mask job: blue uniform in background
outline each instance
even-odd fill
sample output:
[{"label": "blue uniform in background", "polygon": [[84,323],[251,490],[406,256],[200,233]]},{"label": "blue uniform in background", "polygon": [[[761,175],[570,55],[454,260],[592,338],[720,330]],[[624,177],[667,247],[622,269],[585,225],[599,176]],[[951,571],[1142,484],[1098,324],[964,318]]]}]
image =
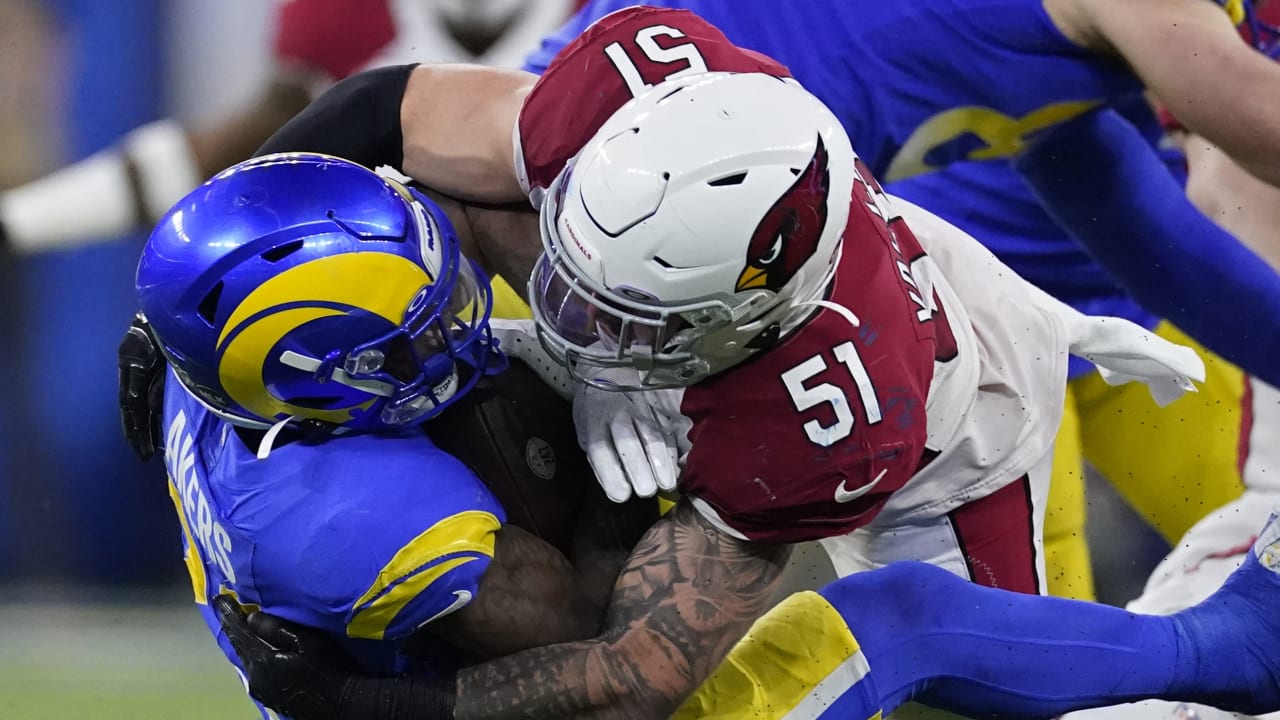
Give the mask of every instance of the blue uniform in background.
[{"label": "blue uniform in background", "polygon": [[[726,0],[652,0],[643,4],[691,10],[722,30],[735,44],[762,52],[786,64],[798,80],[830,107],[846,128],[857,152],[884,183],[915,177],[912,183],[885,186],[968,230],[1023,276],[1081,310],[1130,318],[1151,327],[1154,318],[1128,299],[1100,267],[1049,218],[1006,162],[967,164],[933,178],[925,175],[961,161],[1002,158],[1020,149],[1027,135],[1105,104],[1141,102],[1141,86],[1131,73],[1072,44],[1052,25],[1039,0],[933,0],[929,2]],[[540,74],[557,52],[597,18],[637,2],[598,0],[585,6],[569,23],[526,60],[525,69]],[[1012,63],[1021,69],[1014,75],[1007,71]]]},{"label": "blue uniform in background", "polygon": [[[1024,278],[1083,313],[1122,317],[1150,329],[1157,325],[1158,317],[1141,306],[1120,288],[1104,268],[1049,216],[1029,188],[1004,159],[955,163],[940,169],[887,184],[885,190],[926,208],[977,238]],[[1186,185],[1185,159],[1180,150],[1167,146],[1167,136],[1144,98],[1138,95],[1120,103],[1122,113],[1157,151],[1179,185]],[[1070,356],[1070,377],[1078,377],[1092,370],[1093,366],[1082,358]]]},{"label": "blue uniform in background", "polygon": [[506,515],[485,485],[459,460],[439,449],[417,428],[400,433],[355,435],[317,443],[298,441],[277,446],[261,461],[229,424],[213,414],[187,392],[169,369],[164,405],[165,457],[171,493],[182,524],[186,560],[199,610],[229,661],[240,665],[209,602],[220,594],[233,594],[240,603],[328,632],[372,674],[421,673],[454,670],[456,659],[442,647],[431,658],[409,657],[402,652],[404,642],[418,628],[464,606],[477,592],[480,579],[492,559],[495,535]]},{"label": "blue uniform in background", "polygon": [[656,0],[640,3],[617,0],[592,1],[525,61],[526,70],[541,74],[555,53],[595,20],[622,7],[638,4],[691,10],[721,30],[735,44],[764,53],[786,64],[797,79],[831,108],[848,131],[855,149],[881,181],[888,182],[936,169],[953,162],[1007,156],[1021,148],[1025,136],[1098,107],[1138,95],[1143,87],[1121,64],[1105,60],[1072,44],[1052,25],[1039,0],[931,0],[927,2],[882,2],[878,0]]}]

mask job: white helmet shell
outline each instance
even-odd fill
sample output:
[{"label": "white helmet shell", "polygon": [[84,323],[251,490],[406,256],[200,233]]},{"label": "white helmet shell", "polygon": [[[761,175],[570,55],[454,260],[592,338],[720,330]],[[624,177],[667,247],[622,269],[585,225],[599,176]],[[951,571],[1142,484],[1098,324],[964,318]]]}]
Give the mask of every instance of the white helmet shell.
[{"label": "white helmet shell", "polygon": [[[764,74],[707,73],[666,81],[627,103],[607,121],[551,185],[542,203],[545,254],[529,287],[544,344],[585,381],[597,380],[600,368],[636,367],[641,386],[685,386],[745,359],[762,346],[752,341],[773,326],[773,337],[791,321],[809,313],[798,305],[820,296],[830,281],[848,215],[857,158],[836,116],[795,82]],[[607,373],[610,384],[618,384],[618,373]]]}]

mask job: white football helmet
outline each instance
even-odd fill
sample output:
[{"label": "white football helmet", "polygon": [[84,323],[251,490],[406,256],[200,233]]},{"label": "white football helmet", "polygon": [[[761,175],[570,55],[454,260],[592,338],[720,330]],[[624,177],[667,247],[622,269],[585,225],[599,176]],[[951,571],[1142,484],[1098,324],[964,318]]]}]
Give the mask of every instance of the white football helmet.
[{"label": "white football helmet", "polygon": [[839,121],[821,102],[794,82],[763,74],[706,73],[665,81],[622,106],[600,129],[549,186],[540,208],[544,251],[530,281],[529,294],[542,343],[580,380],[607,389],[685,387],[734,365],[770,345],[809,315],[831,281],[849,211],[856,157]]}]

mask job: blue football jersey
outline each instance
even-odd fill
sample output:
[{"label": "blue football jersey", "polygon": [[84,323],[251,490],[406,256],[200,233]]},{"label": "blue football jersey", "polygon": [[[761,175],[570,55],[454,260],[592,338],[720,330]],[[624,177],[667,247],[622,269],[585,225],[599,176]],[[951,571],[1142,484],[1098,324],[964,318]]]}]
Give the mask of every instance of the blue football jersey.
[{"label": "blue football jersey", "polygon": [[227,658],[240,665],[210,606],[210,599],[229,592],[241,603],[329,633],[372,674],[437,671],[455,668],[455,658],[443,653],[429,658],[410,658],[401,652],[405,641],[417,629],[468,604],[493,556],[495,534],[506,519],[502,508],[483,483],[464,464],[438,448],[421,431],[342,437],[320,442],[295,441],[276,447],[261,461],[230,424],[217,417],[187,392],[169,369],[164,406],[165,460],[173,499],[181,522],[186,561],[197,605]]},{"label": "blue football jersey", "polygon": [[[979,239],[1022,277],[1084,313],[1120,317],[1152,329],[1159,319],[1116,285],[1110,274],[1053,220],[1007,161],[997,160],[956,162],[937,171],[918,175],[887,184],[885,190],[924,207]],[[1137,96],[1120,102],[1116,108],[1159,150],[1169,172],[1184,185],[1186,180],[1185,157],[1168,143],[1166,134],[1144,98]],[[1082,358],[1070,356],[1070,377],[1075,377],[1092,370],[1092,364]]]},{"label": "blue football jersey", "polygon": [[844,123],[855,149],[882,182],[905,178],[961,160],[980,160],[1010,155],[1034,132],[1142,91],[1140,81],[1120,63],[1105,59],[1070,42],[1052,23],[1039,0],[915,0],[907,3],[878,0],[647,0],[643,4],[621,0],[592,1],[526,60],[525,69],[540,74],[558,51],[597,18],[634,4],[689,9],[720,29],[732,43],[779,59],[805,87],[823,100]]},{"label": "blue football jersey", "polygon": [[[907,3],[866,0],[648,0],[643,4],[692,10],[723,31],[732,42],[781,60],[802,84],[826,103],[846,127],[856,150],[892,193],[904,196],[974,235],[1021,275],[1083,312],[1124,317],[1150,328],[1155,323],[1067,233],[1058,227],[1004,159],[1017,152],[1034,133],[1104,105],[1123,109],[1153,141],[1161,134],[1142,98],[1140,81],[1119,63],[1090,53],[1067,40],[1050,21],[1040,0],[919,0]],[[597,18],[634,3],[623,0],[594,0],[527,59],[525,69],[540,74],[558,51]],[[1085,361],[1072,358],[1073,374],[1090,368]]]}]

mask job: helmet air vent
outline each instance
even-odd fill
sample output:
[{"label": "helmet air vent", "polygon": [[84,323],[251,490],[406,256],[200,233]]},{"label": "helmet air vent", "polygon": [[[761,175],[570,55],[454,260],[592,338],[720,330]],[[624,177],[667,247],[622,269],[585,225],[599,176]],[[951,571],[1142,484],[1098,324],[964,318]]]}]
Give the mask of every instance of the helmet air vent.
[{"label": "helmet air vent", "polygon": [[707,185],[714,187],[733,186],[742,184],[747,176],[747,171],[736,173],[712,180],[708,181]]},{"label": "helmet air vent", "polygon": [[[700,266],[695,265],[687,266],[681,266],[671,263],[663,258],[655,255],[652,259],[656,264],[665,270],[672,271],[689,270]],[[648,302],[655,298],[647,297],[643,299]]]},{"label": "helmet air vent", "polygon": [[686,88],[682,85],[673,89],[662,97],[657,101],[659,105],[667,102],[674,96],[681,92]]},{"label": "helmet air vent", "polygon": [[224,282],[220,281],[204,296],[197,308],[197,313],[200,318],[212,328],[214,325],[216,316],[217,306],[224,288]]},{"label": "helmet air vent", "polygon": [[327,218],[342,229],[342,231],[354,238],[361,241],[405,242],[407,238],[402,235],[389,235],[377,234],[367,231],[362,231],[351,225],[339,218],[334,210],[329,210],[326,214]]},{"label": "helmet air vent", "polygon": [[261,253],[260,257],[264,260],[268,262],[274,263],[303,248],[304,240],[298,239],[273,248]]}]

